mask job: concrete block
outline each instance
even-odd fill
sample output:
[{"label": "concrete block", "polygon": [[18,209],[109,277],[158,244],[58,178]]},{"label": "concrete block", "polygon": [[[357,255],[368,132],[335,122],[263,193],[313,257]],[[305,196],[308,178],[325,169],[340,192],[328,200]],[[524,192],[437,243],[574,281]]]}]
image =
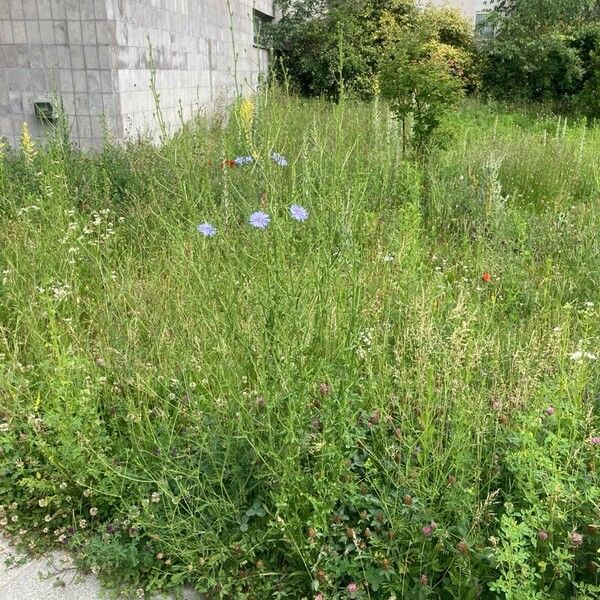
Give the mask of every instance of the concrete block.
[{"label": "concrete block", "polygon": [[105,93],[113,91],[112,74],[110,70],[100,70],[101,91]]},{"label": "concrete block", "polygon": [[68,29],[66,20],[53,20],[52,22],[53,26],[55,43],[59,45],[64,45],[68,43]]},{"label": "concrete block", "polygon": [[69,44],[74,44],[79,45],[83,44],[83,36],[82,32],[81,21],[77,20],[69,20],[66,22],[67,30],[67,39]]},{"label": "concrete block", "polygon": [[100,74],[100,71],[96,70],[86,70],[87,80],[87,88],[90,93],[101,93],[102,90]]},{"label": "concrete block", "polygon": [[98,52],[98,62],[99,68],[107,70],[112,68],[111,47],[109,46],[98,46],[97,50]]},{"label": "concrete block", "polygon": [[61,69],[71,69],[71,57],[70,50],[68,46],[56,46],[57,58],[57,66]]},{"label": "concrete block", "polygon": [[100,68],[99,63],[98,47],[95,45],[84,45],[84,53],[85,65],[86,69],[94,69],[96,70]]},{"label": "concrete block", "polygon": [[16,59],[15,47],[11,45],[0,45],[0,68],[3,69],[13,68],[17,66]]},{"label": "concrete block", "polygon": [[22,0],[8,0],[10,11],[11,18],[14,20],[24,20],[24,13],[23,9]]},{"label": "concrete block", "polygon": [[98,20],[91,23],[95,23],[96,33],[96,40],[99,45],[106,45],[110,44],[111,39],[110,35],[109,24],[106,20]]},{"label": "concrete block", "polygon": [[59,69],[55,66],[46,69],[46,73],[48,81],[48,89],[54,94],[58,93],[60,87],[59,76]]},{"label": "concrete block", "polygon": [[52,15],[51,4],[51,0],[37,0],[37,6],[38,18],[42,20],[50,20],[54,17]]},{"label": "concrete block", "polygon": [[14,130],[11,117],[10,115],[4,113],[0,113],[0,136],[4,136],[8,139],[11,146],[15,146],[14,139],[15,139],[12,134]]},{"label": "concrete block", "polygon": [[62,19],[66,19],[67,15],[66,12],[66,8],[64,0],[50,0],[51,11],[52,15],[52,19],[57,20]]},{"label": "concrete block", "polygon": [[13,42],[16,44],[23,44],[27,43],[27,34],[25,26],[25,21],[19,20],[12,20],[13,38]]},{"label": "concrete block", "polygon": [[108,17],[107,10],[107,0],[97,0],[94,4],[94,14],[96,19],[100,21],[104,20]]},{"label": "concrete block", "polygon": [[13,46],[15,58],[15,66],[20,68],[27,69],[31,67],[29,53],[27,45],[23,44],[24,45],[17,45]]},{"label": "concrete block", "polygon": [[79,116],[78,119],[79,136],[82,138],[92,138],[92,133],[91,118],[88,116]]},{"label": "concrete block", "polygon": [[36,20],[39,18],[38,15],[37,4],[35,0],[23,0],[23,12],[25,20]]},{"label": "concrete block", "polygon": [[75,111],[77,115],[85,116],[89,116],[90,112],[89,101],[89,97],[87,93],[74,93],[75,103]]},{"label": "concrete block", "polygon": [[44,54],[44,49],[42,45],[29,45],[28,48],[29,62],[29,66],[33,69],[39,69],[45,67]]},{"label": "concrete block", "polygon": [[95,17],[95,13],[94,0],[79,0],[80,19],[85,20],[93,20]]},{"label": "concrete block", "polygon": [[31,69],[32,84],[34,93],[43,92],[49,92],[49,85],[47,71],[43,69]]},{"label": "concrete block", "polygon": [[75,106],[75,98],[74,93],[65,92],[61,92],[60,96],[60,100],[62,104],[63,109],[66,115],[73,115],[76,113]]},{"label": "concrete block", "polygon": [[100,93],[89,93],[89,101],[90,113],[93,119],[100,115],[104,113],[102,94]]},{"label": "concrete block", "polygon": [[32,91],[26,91],[21,94],[22,106],[22,114],[26,117],[34,116],[35,112],[34,105],[34,100],[36,97],[36,93]]},{"label": "concrete block", "polygon": [[25,21],[25,27],[27,35],[27,42],[30,44],[40,44],[41,40],[39,23],[36,19],[31,21]]},{"label": "concrete block", "polygon": [[10,110],[10,106],[8,98],[8,92],[6,91],[0,91],[0,115],[4,114],[4,116],[8,114]]},{"label": "concrete block", "polygon": [[79,0],[64,0],[65,4],[66,18],[70,20],[80,20]]},{"label": "concrete block", "polygon": [[97,45],[96,26],[96,21],[90,20],[80,22],[82,26],[83,42],[87,45]]},{"label": "concrete block", "polygon": [[61,92],[65,92],[74,91],[73,72],[69,69],[59,69],[59,88]]},{"label": "concrete block", "polygon": [[18,92],[10,91],[8,94],[9,106],[8,113],[15,115],[19,115],[23,113],[22,96],[22,92]]},{"label": "concrete block", "polygon": [[11,114],[12,127],[13,133],[16,139],[19,141],[21,132],[22,125],[24,121],[23,114],[19,112],[19,114]]},{"label": "concrete block", "polygon": [[58,53],[57,48],[54,44],[50,46],[43,46],[44,60],[44,64],[47,69],[56,69],[58,64]]},{"label": "concrete block", "polygon": [[0,91],[0,115],[3,114],[8,114],[9,112],[9,93],[6,91]]},{"label": "concrete block", "polygon": [[45,45],[52,45],[55,43],[54,32],[54,23],[50,20],[40,20],[40,35],[41,43]]},{"label": "concrete block", "polygon": [[10,44],[14,43],[12,24],[10,20],[0,20],[0,44]]},{"label": "concrete block", "polygon": [[84,54],[83,50],[83,46],[71,45],[69,47],[70,56],[71,68],[76,69],[81,69],[85,68]]},{"label": "concrete block", "polygon": [[[120,134],[126,122],[132,130],[155,131],[153,96],[149,90],[151,63],[156,67],[156,81],[165,118],[174,128],[178,126],[180,101],[185,116],[189,118],[198,107],[220,97],[231,97],[233,56],[229,26],[229,16],[221,0],[0,0],[0,93],[4,91],[3,103],[28,114],[30,109],[23,106],[23,99],[53,89],[60,90],[74,119],[75,133],[88,141],[98,139],[98,127],[89,120],[89,115],[104,111],[110,115],[112,124]],[[258,71],[266,66],[267,55],[253,47],[253,25],[251,15],[253,3],[268,15],[271,0],[234,0],[234,16],[239,78],[248,90],[258,82]],[[148,50],[149,42],[152,46],[152,62]],[[79,125],[78,116],[83,117],[83,125]]]},{"label": "concrete block", "polygon": [[82,69],[80,70],[75,70],[71,71],[72,77],[72,88],[74,92],[88,92],[87,83],[87,72]]},{"label": "concrete block", "polygon": [[8,69],[7,74],[8,86],[10,91],[19,91],[22,93],[26,91],[31,91],[32,87],[31,69],[22,69],[16,68],[14,69]]}]

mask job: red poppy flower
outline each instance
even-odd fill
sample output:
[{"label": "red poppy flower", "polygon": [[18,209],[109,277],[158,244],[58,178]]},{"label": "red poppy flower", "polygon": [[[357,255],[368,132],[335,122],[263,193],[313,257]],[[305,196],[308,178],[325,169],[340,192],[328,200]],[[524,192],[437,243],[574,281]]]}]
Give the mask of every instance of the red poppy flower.
[{"label": "red poppy flower", "polygon": [[491,274],[489,272],[485,272],[482,276],[482,280],[487,283],[491,282],[492,278]]}]

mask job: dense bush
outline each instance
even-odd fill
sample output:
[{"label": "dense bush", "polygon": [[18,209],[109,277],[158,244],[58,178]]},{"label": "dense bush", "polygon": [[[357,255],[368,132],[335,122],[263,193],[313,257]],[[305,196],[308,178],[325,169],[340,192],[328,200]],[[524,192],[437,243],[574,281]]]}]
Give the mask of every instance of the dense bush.
[{"label": "dense bush", "polygon": [[[461,140],[423,164],[403,161],[398,125],[383,105],[292,100],[269,92],[222,125],[196,121],[160,148],[142,142],[87,157],[57,138],[44,150],[25,136],[21,151],[3,154],[0,171],[0,527],[32,552],[64,547],[107,582],[143,592],[191,584],[207,599],[420,599],[591,600],[598,597],[600,404],[598,271],[600,216],[597,159],[600,130],[469,105],[452,116]],[[272,217],[265,229],[252,228],[247,217],[260,209]]]},{"label": "dense bush", "polygon": [[284,9],[284,17],[270,29],[274,47],[284,66],[283,73],[288,77],[294,89],[305,95],[321,95],[337,99],[342,81],[347,89],[363,99],[373,98],[379,88],[379,73],[382,57],[404,41],[406,32],[427,32],[423,38],[434,50],[439,59],[444,61],[452,73],[460,79],[465,88],[473,89],[478,82],[472,26],[454,10],[438,8],[417,9],[414,0],[302,0],[298,2],[280,2]]},{"label": "dense bush", "polygon": [[552,103],[563,110],[576,110],[592,118],[600,117],[596,95],[598,88],[596,57],[600,51],[600,27],[597,3],[578,0],[545,0],[533,3],[517,0],[512,2],[502,2],[491,15],[489,23],[495,30],[495,36],[482,45],[484,89],[498,98]]}]

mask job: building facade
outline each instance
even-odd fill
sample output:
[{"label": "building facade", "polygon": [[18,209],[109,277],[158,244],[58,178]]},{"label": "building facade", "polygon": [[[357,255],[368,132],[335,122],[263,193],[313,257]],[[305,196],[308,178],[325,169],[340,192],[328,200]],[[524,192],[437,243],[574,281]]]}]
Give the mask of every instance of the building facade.
[{"label": "building facade", "polygon": [[459,8],[464,15],[466,17],[472,20],[474,24],[479,24],[484,20],[486,11],[489,10],[490,0],[425,0],[424,4],[432,4],[438,6],[449,6]]},{"label": "building facade", "polygon": [[150,85],[152,74],[165,123],[172,128],[192,114],[239,91],[255,89],[268,64],[268,52],[260,46],[258,27],[274,17],[273,0],[0,0],[0,134],[13,144],[18,142],[22,123],[26,121],[34,135],[42,137],[54,119],[59,98],[72,129],[72,137],[84,148],[97,147],[101,142],[105,125],[120,139],[131,133],[156,131],[155,100]]}]

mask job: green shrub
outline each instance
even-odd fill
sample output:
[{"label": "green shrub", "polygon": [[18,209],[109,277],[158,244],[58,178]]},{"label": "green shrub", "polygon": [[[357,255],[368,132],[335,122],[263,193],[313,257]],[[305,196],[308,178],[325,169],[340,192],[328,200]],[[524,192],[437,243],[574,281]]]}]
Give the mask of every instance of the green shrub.
[{"label": "green shrub", "polygon": [[565,100],[579,91],[581,79],[584,73],[582,62],[577,52],[571,45],[571,39],[562,34],[551,34],[516,40],[495,40],[487,49],[485,60],[484,82],[489,90],[497,97],[539,101],[537,102]]},{"label": "green shrub", "polygon": [[304,0],[294,3],[284,2],[284,17],[271,28],[271,36],[275,50],[285,66],[284,76],[289,79],[294,89],[305,95],[323,95],[330,98],[337,98],[342,80],[348,91],[363,99],[371,99],[377,94],[379,87],[381,58],[389,51],[409,38],[407,32],[426,31],[429,42],[435,46],[438,58],[447,62],[452,72],[468,90],[476,89],[478,82],[475,47],[472,26],[455,10],[437,8],[417,9],[414,0],[329,0]]},{"label": "green shrub", "polygon": [[459,80],[451,75],[447,63],[441,59],[437,51],[439,47],[428,44],[428,36],[420,36],[418,32],[412,32],[399,39],[382,63],[380,75],[381,94],[389,103],[391,110],[402,125],[403,148],[405,152],[408,140],[413,145],[418,154],[422,154],[433,145],[443,145],[443,138],[439,131],[444,116],[448,109],[459,101],[461,90]]},{"label": "green shrub", "polygon": [[544,0],[544,2],[534,3],[519,1],[500,4],[489,18],[490,24],[495,30],[495,35],[482,44],[483,70],[483,89],[497,98],[547,103],[563,111],[575,110],[593,118],[600,115],[594,95],[597,67],[594,57],[600,49],[600,36],[598,26],[599,13],[597,3],[591,2]]}]

